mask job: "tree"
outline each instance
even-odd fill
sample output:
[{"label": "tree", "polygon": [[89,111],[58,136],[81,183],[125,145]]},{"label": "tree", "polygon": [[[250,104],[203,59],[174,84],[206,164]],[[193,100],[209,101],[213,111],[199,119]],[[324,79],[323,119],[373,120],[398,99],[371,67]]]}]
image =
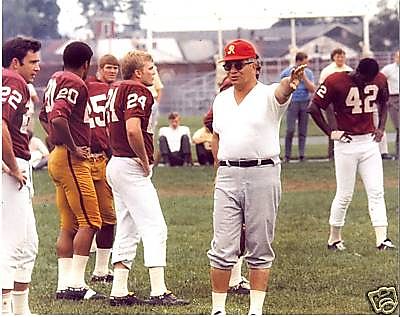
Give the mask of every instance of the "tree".
[{"label": "tree", "polygon": [[371,49],[374,51],[393,51],[398,50],[399,46],[399,19],[398,10],[389,8],[386,0],[382,0],[377,4],[380,10],[378,14],[371,20],[370,27]]},{"label": "tree", "polygon": [[11,1],[3,1],[3,25],[2,34],[3,40],[18,35],[22,35],[29,36],[40,39],[53,38],[59,38],[60,36],[57,29],[58,22],[57,20],[60,9],[57,4],[56,0],[15,0]]},{"label": "tree", "polygon": [[143,0],[79,0],[83,10],[83,14],[86,18],[89,25],[94,15],[102,12],[113,13],[125,13],[130,23],[123,25],[129,30],[133,31],[140,30],[140,18],[143,13],[144,15]]}]

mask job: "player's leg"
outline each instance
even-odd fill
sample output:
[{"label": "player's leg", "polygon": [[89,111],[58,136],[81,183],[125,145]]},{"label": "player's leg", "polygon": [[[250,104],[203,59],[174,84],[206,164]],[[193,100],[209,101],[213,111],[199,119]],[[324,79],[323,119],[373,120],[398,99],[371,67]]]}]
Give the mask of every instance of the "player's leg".
[{"label": "player's leg", "polygon": [[15,179],[3,172],[2,175],[2,211],[0,214],[1,219],[0,242],[0,248],[2,255],[0,263],[0,284],[2,288],[2,314],[12,314],[12,291],[14,288],[14,284],[18,262],[18,249],[24,242],[28,221],[24,202],[26,201],[29,194],[28,188],[25,186],[19,191]]},{"label": "player's leg", "polygon": [[112,287],[110,295],[110,305],[115,306],[129,306],[143,303],[138,299],[134,292],[129,292],[128,287],[128,281],[129,273],[132,267],[133,261],[136,255],[137,246],[140,241],[140,237],[137,230],[136,225],[133,220],[126,205],[120,197],[118,192],[114,189],[114,196],[115,210],[118,216],[118,220],[116,230],[112,256],[112,261],[114,269],[114,275]]},{"label": "player's leg", "polygon": [[212,289],[212,314],[220,313],[225,314],[225,303],[231,274],[231,270],[237,261],[237,256],[240,251],[240,244],[241,230],[243,222],[243,214],[240,206],[243,202],[240,199],[240,189],[237,185],[237,178],[240,177],[239,173],[243,172],[241,168],[220,167],[217,172],[214,199],[213,225],[214,229],[211,247],[207,254],[210,261],[211,269],[210,274]]},{"label": "player's leg", "polygon": [[299,157],[300,161],[303,161],[305,157],[305,153],[306,141],[308,125],[309,114],[307,112],[308,100],[306,101],[299,102],[298,126],[298,139],[299,153]]},{"label": "player's leg", "polygon": [[26,199],[25,205],[27,222],[26,223],[26,227],[25,240],[22,246],[18,250],[18,254],[19,262],[17,267],[15,276],[14,289],[12,293],[13,314],[20,315],[30,314],[29,301],[29,289],[31,281],[32,273],[38,251],[38,237],[36,229],[36,223],[32,206],[30,199]]},{"label": "player's leg", "polygon": [[108,265],[111,253],[111,250],[114,238],[114,227],[116,222],[116,218],[113,203],[113,198],[111,189],[106,180],[106,158],[104,157],[92,162],[92,178],[93,178],[102,221],[102,226],[96,235],[96,243],[97,245],[95,266],[91,280],[97,282],[112,282],[112,274],[110,274]]},{"label": "player's leg", "polygon": [[85,270],[89,256],[89,252],[92,240],[95,233],[101,226],[101,221],[96,194],[92,178],[90,172],[90,165],[88,161],[81,161],[70,154],[65,147],[60,146],[56,146],[52,153],[48,168],[51,169],[51,174],[56,183],[61,185],[65,193],[69,205],[78,225],[78,228],[73,240],[73,254],[71,268],[71,273],[69,277],[68,294],[63,298],[72,299],[94,299],[100,297],[92,290],[88,289],[85,280]]},{"label": "player's leg", "polygon": [[292,148],[292,144],[295,131],[295,125],[297,117],[297,113],[296,104],[295,102],[291,102],[288,109],[286,119],[286,126],[287,124],[285,139],[285,161],[288,162],[291,158]]},{"label": "player's leg", "polygon": [[347,210],[352,200],[355,184],[358,160],[358,145],[356,142],[346,143],[336,142],[335,140],[334,147],[336,186],[336,193],[331,205],[329,222],[330,226],[330,234],[328,240],[328,248],[335,250],[342,250],[344,249],[341,232],[345,222],[345,218]]},{"label": "player's leg", "polygon": [[248,295],[250,292],[250,285],[248,280],[243,276],[242,277],[242,272],[243,256],[242,256],[240,257],[239,257],[237,262],[232,268],[229,282],[229,286],[228,293],[236,294],[241,295]]},{"label": "player's leg", "polygon": [[368,147],[360,161],[358,169],[366,191],[368,199],[368,206],[370,218],[376,234],[376,246],[378,247],[384,243],[387,239],[387,226],[388,226],[384,196],[384,190],[383,167],[382,160],[380,156],[379,147],[375,142],[371,140],[371,143],[364,146]]},{"label": "player's leg", "polygon": [[249,314],[261,315],[268,284],[268,279],[271,266],[275,256],[272,245],[274,239],[275,223],[279,204],[281,197],[281,186],[280,177],[281,165],[271,166],[265,166],[255,167],[247,169],[247,177],[252,180],[246,188],[245,195],[245,205],[244,205],[246,224],[246,248],[247,252],[245,258],[248,263],[250,270],[249,281],[250,279],[250,307]]}]

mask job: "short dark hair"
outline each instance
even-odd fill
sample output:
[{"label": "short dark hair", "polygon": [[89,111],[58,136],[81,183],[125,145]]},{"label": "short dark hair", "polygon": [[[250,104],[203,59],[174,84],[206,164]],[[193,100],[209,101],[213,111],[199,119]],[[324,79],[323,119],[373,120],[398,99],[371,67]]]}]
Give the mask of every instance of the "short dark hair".
[{"label": "short dark hair", "polygon": [[346,54],[344,50],[341,48],[336,48],[332,51],[330,56],[332,61],[333,61],[334,56],[337,55],[344,55]]},{"label": "short dark hair", "polygon": [[368,80],[371,80],[375,78],[379,71],[379,66],[376,60],[372,58],[364,58],[362,59],[361,59],[357,67],[356,71]]},{"label": "short dark hair", "polygon": [[17,58],[22,65],[23,60],[29,51],[38,52],[41,48],[41,43],[35,39],[18,36],[7,41],[3,44],[2,51],[2,67],[8,68],[11,63],[13,58]]},{"label": "short dark hair", "polygon": [[298,52],[297,54],[296,52],[295,60],[296,62],[301,61],[302,61],[308,58],[308,55],[306,53],[302,52]]},{"label": "short dark hair", "polygon": [[171,112],[168,117],[168,120],[173,120],[177,118],[178,116],[179,118],[179,113],[177,112]]},{"label": "short dark hair", "polygon": [[63,62],[65,67],[75,69],[79,68],[87,62],[91,63],[90,62],[92,55],[93,57],[93,52],[91,48],[85,42],[75,41],[68,44],[65,48],[63,54]]}]

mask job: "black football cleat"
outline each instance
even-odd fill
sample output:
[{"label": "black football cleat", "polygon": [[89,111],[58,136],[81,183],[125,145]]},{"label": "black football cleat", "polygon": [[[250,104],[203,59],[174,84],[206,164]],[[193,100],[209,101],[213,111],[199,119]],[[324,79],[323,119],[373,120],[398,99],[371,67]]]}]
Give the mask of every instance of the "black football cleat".
[{"label": "black football cleat", "polygon": [[105,299],[108,298],[104,295],[100,293],[98,293],[91,289],[82,287],[80,288],[75,288],[69,287],[64,291],[63,298],[63,299],[72,300],[98,300]]},{"label": "black football cleat", "polygon": [[57,290],[55,295],[55,299],[60,300],[64,299],[65,294],[66,290],[66,289],[64,290]]},{"label": "black football cleat", "polygon": [[396,247],[392,242],[390,239],[385,239],[378,247],[377,245],[377,249],[380,251],[388,250],[392,250],[396,249]]},{"label": "black football cleat", "polygon": [[328,250],[335,251],[344,251],[346,248],[343,243],[343,241],[338,241],[334,242],[334,243],[330,245],[328,244],[327,246]]},{"label": "black football cleat", "polygon": [[113,281],[113,275],[111,274],[107,274],[102,276],[96,275],[92,275],[92,276],[90,281],[96,283],[112,283]]},{"label": "black football cleat", "polygon": [[133,292],[129,292],[128,295],[120,297],[112,296],[110,296],[109,301],[110,305],[113,306],[126,306],[141,305],[143,304],[143,300],[139,299]]},{"label": "black football cleat", "polygon": [[242,280],[236,285],[232,286],[228,288],[228,293],[240,295],[246,295],[250,294],[250,287],[249,282],[246,278],[242,277]]},{"label": "black football cleat", "polygon": [[156,305],[175,306],[179,306],[188,305],[190,302],[187,300],[178,298],[170,291],[166,291],[163,295],[155,296],[150,296],[149,299],[145,300],[144,303],[150,305]]}]

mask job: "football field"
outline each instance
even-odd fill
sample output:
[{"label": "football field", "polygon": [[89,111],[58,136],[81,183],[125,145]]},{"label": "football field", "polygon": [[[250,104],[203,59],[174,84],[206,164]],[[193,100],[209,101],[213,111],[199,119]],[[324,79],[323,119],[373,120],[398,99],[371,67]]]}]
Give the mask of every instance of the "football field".
[{"label": "football field", "polygon": [[[273,246],[277,256],[271,271],[269,287],[264,306],[264,314],[374,314],[366,294],[383,286],[399,286],[398,263],[398,252],[377,252],[375,246],[375,237],[367,210],[367,200],[362,184],[358,179],[352,203],[349,209],[344,230],[344,237],[347,248],[345,252],[329,252],[326,247],[329,228],[327,222],[330,205],[335,193],[334,162],[319,162],[310,160],[303,163],[291,163],[282,166],[282,181],[283,193],[278,215],[275,240]],[[166,284],[168,288],[178,295],[191,300],[191,305],[182,307],[152,307],[148,306],[112,307],[105,301],[69,302],[54,299],[57,279],[57,260],[55,252],[55,244],[58,231],[58,213],[55,205],[54,188],[46,170],[34,172],[35,192],[34,205],[40,242],[30,295],[32,313],[40,314],[209,314],[211,309],[211,294],[209,278],[209,266],[206,252],[209,248],[212,235],[212,206],[214,171],[211,167],[186,167],[176,168],[159,166],[155,169],[153,179],[158,192],[168,227]],[[398,161],[384,161],[385,193],[389,223],[389,236],[398,247],[399,243]],[[143,253],[141,245],[129,280],[129,288],[143,298],[149,295],[149,275],[143,264]],[[249,301],[247,296],[227,295],[227,314],[247,314]],[[111,285],[97,285],[89,283],[92,288],[110,295]],[[85,280],[89,281],[95,258],[92,254]]]}]

